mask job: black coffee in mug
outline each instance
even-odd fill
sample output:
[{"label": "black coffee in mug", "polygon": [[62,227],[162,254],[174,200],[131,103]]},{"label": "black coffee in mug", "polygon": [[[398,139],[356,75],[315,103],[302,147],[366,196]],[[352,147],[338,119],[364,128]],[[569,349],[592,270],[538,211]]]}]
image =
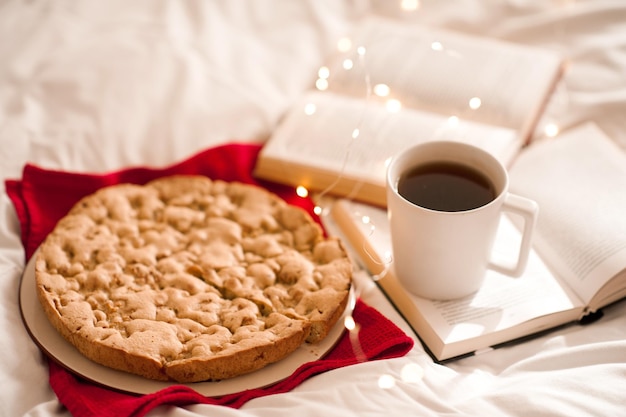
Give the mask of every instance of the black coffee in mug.
[{"label": "black coffee in mug", "polygon": [[449,212],[465,211],[477,208],[487,204],[496,198],[496,191],[494,185],[482,172],[463,164],[446,161],[431,162],[416,166],[403,173],[398,180],[398,193],[407,200],[416,205],[433,210]]}]

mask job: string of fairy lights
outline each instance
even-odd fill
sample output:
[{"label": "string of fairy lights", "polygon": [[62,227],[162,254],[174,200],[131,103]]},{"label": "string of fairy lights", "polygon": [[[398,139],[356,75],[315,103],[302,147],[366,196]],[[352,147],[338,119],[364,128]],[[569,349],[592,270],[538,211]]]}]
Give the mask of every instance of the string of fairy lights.
[{"label": "string of fairy lights", "polygon": [[[337,43],[337,52],[346,54],[354,49],[357,58],[356,62],[352,57],[348,56],[342,61],[342,70],[351,71],[358,65],[362,68],[364,80],[364,109],[373,96],[384,100],[384,106],[388,113],[398,113],[403,107],[401,100],[393,96],[391,88],[387,84],[379,83],[372,85],[365,58],[367,51],[366,45],[354,45],[351,37],[341,37]],[[341,179],[347,163],[350,158],[351,145],[361,137],[362,120],[356,124],[351,133],[350,141],[343,158],[339,172],[334,181],[317,195],[321,197],[331,193]],[[321,66],[317,73],[318,77],[315,83],[315,88],[322,92],[330,88],[329,79],[332,71],[326,66]],[[430,45],[431,51],[444,53],[455,56],[462,55],[457,51],[446,47],[442,42],[435,40]],[[550,138],[557,136],[560,132],[559,126],[553,122],[546,122],[543,127],[543,136]],[[420,8],[420,0],[402,0],[400,6],[403,11],[414,11]],[[460,116],[452,113],[441,128],[456,128],[460,122]],[[469,110],[477,110],[483,105],[483,101],[480,97],[474,96],[468,99],[467,106]],[[311,117],[317,110],[317,104],[310,102],[304,106],[303,112]],[[295,192],[301,197],[309,196],[309,190],[303,185],[298,185]],[[325,211],[324,207],[317,205],[314,210],[317,215],[323,215]],[[390,157],[385,163],[388,164]]]},{"label": "string of fairy lights", "polygon": [[[385,109],[390,113],[398,113],[403,107],[403,103],[393,95],[391,88],[387,84],[377,83],[373,85],[366,63],[367,49],[365,45],[355,45],[350,37],[341,37],[337,43],[337,51],[347,56],[342,60],[341,71],[351,71],[359,65],[364,75],[364,108],[372,97],[382,100]],[[363,119],[361,118],[352,131],[349,143],[343,158],[342,165],[335,180],[317,195],[314,211],[319,217],[329,215],[329,207],[324,203],[326,194],[332,194],[333,189],[340,181],[347,163],[351,155],[350,151],[353,143],[360,139]],[[344,326],[348,331],[356,357],[360,360],[365,360],[358,337],[359,325],[351,314],[344,319]],[[401,378],[403,382],[417,382],[422,379],[424,370],[418,365],[413,363],[406,366],[402,371]],[[328,90],[330,86],[329,81],[332,72],[327,66],[323,66],[318,69],[315,88],[322,92]],[[376,232],[377,226],[369,215],[355,211],[352,215],[365,226],[369,231],[368,239],[372,238]],[[383,257],[382,270],[376,274],[370,275],[375,282],[386,274],[392,263],[392,253],[384,253]],[[548,138],[556,137],[560,132],[559,125],[553,122],[546,121],[542,128],[543,135]],[[400,0],[400,10],[407,12],[413,12],[420,9],[420,0]],[[432,51],[455,55],[460,52],[447,49],[445,44],[439,41],[433,41],[430,45]],[[378,382],[379,387],[385,389],[392,388],[395,384],[396,379],[389,375],[380,375]],[[480,97],[475,96],[468,99],[467,106],[468,110],[478,110],[484,103]],[[460,116],[451,114],[445,122],[446,128],[454,128],[460,123]],[[302,111],[307,115],[313,115],[317,110],[316,104],[307,102]],[[310,192],[305,186],[301,185],[296,187],[297,195],[304,198],[309,196]],[[390,162],[390,157],[386,162],[385,167]],[[371,256],[373,263],[377,257]],[[328,204],[332,204],[333,198],[330,199]]]}]

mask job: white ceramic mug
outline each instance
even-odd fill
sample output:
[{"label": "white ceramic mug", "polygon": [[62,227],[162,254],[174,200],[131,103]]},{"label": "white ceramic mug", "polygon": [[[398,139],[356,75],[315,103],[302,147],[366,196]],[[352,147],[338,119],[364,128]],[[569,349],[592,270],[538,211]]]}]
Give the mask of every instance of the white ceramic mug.
[{"label": "white ceramic mug", "polygon": [[[392,159],[387,171],[387,206],[390,225],[393,255],[393,265],[397,278],[408,291],[422,297],[441,300],[459,298],[477,291],[482,284],[488,268],[513,277],[521,275],[525,269],[531,245],[531,241],[538,213],[538,206],[534,201],[509,193],[509,181],[506,169],[497,159],[487,152],[474,146],[454,141],[432,141],[419,144],[404,151]],[[402,175],[416,167],[433,162],[443,162],[456,163],[471,167],[485,175],[493,185],[495,197],[489,202],[479,207],[461,211],[443,211],[424,208],[409,201],[398,192],[398,183]],[[503,211],[515,212],[524,219],[520,248],[517,260],[510,265],[496,264],[492,259],[492,249]]]}]

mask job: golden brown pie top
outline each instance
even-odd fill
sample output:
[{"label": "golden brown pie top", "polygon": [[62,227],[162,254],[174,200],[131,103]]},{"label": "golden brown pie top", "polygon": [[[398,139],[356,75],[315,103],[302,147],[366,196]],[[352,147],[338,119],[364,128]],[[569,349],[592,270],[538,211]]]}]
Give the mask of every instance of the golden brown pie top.
[{"label": "golden brown pie top", "polygon": [[303,210],[256,186],[218,181],[198,176],[175,176],[159,179],[142,186],[125,184],[104,188],[78,202],[49,235],[38,251],[35,270],[38,296],[50,321],[59,332],[84,355],[103,365],[155,379],[188,382],[229,378],[261,368],[286,356],[305,342],[315,343],[323,339],[345,309],[351,283],[352,265],[340,241],[334,238],[325,238],[319,225]]}]

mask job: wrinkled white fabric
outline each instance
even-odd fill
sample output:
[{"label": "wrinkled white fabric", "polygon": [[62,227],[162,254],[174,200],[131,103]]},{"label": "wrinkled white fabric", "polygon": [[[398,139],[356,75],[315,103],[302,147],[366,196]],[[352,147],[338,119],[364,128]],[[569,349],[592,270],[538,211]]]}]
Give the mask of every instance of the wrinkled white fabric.
[{"label": "wrinkled white fabric", "polygon": [[[422,0],[416,11],[402,11],[399,1],[354,0],[128,1],[67,0],[52,2],[0,1],[0,173],[2,179],[19,177],[26,161],[56,170],[100,172],[136,165],[160,166],[178,161],[206,147],[231,141],[260,142],[266,140],[286,110],[306,90],[312,87],[319,67],[358,20],[370,14],[546,47],[560,52],[570,62],[537,126],[553,123],[562,129],[592,120],[626,150],[626,3],[620,0]],[[570,416],[626,415],[626,303],[620,303],[606,309],[604,318],[588,326],[569,326],[529,341],[444,365],[434,364],[418,343],[407,357],[343,368],[314,377],[291,392],[252,400],[239,410],[213,406],[159,407],[149,416],[236,416],[240,417],[410,415],[499,415]],[[24,263],[17,218],[4,192],[0,197],[0,368],[2,416],[68,416],[49,387],[44,359],[21,323],[17,294]],[[360,281],[362,299],[411,332],[374,284]],[[424,373],[414,381],[402,379],[407,369]]]}]

